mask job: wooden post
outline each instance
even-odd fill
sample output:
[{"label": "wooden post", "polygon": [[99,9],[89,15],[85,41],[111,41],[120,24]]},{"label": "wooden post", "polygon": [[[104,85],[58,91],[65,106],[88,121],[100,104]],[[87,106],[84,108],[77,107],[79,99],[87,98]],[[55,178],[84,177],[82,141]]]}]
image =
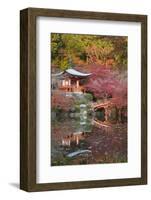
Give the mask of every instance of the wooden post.
[{"label": "wooden post", "polygon": [[65,80],[62,80],[62,86],[65,86]]},{"label": "wooden post", "polygon": [[69,79],[69,90],[71,93],[71,79]]},{"label": "wooden post", "polygon": [[76,83],[77,88],[79,88],[79,80],[77,80]]},{"label": "wooden post", "polygon": [[69,79],[69,86],[71,86],[71,79]]}]

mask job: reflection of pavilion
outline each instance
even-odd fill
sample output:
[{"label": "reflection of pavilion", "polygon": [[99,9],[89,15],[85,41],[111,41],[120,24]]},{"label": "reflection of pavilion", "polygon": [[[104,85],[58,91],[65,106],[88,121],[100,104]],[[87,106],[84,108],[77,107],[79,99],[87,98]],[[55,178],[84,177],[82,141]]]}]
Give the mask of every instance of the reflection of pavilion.
[{"label": "reflection of pavilion", "polygon": [[81,93],[85,92],[84,89],[83,84],[86,78],[90,76],[92,74],[88,73],[83,73],[78,71],[74,69],[68,69],[63,72],[61,72],[57,74],[52,74],[52,84],[53,88],[55,88],[65,92]]},{"label": "reflection of pavilion", "polygon": [[76,132],[70,135],[68,135],[62,138],[62,146],[70,146],[71,144],[71,142],[73,142],[77,145],[78,145],[80,140],[84,139],[84,137],[85,133],[83,132]]}]

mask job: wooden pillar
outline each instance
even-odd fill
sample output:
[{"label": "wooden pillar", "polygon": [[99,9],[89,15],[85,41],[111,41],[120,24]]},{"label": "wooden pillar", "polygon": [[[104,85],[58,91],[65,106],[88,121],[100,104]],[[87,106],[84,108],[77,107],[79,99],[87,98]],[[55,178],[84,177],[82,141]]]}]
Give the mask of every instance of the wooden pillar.
[{"label": "wooden pillar", "polygon": [[68,91],[71,92],[71,80],[69,78],[68,83]]},{"label": "wooden pillar", "polygon": [[62,80],[62,86],[65,86],[65,80]]},{"label": "wooden pillar", "polygon": [[69,79],[69,86],[71,86],[71,79]]},{"label": "wooden pillar", "polygon": [[79,88],[79,80],[77,80],[76,83],[77,88]]},{"label": "wooden pillar", "polygon": [[79,143],[79,136],[77,134],[76,141],[77,146]]}]

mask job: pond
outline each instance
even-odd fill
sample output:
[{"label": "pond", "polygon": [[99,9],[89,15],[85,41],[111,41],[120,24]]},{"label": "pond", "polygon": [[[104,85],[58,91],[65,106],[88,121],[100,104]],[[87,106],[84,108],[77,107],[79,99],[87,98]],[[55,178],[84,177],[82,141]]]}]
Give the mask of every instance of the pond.
[{"label": "pond", "polygon": [[[98,112],[95,117],[91,115],[89,117],[85,114],[81,115],[82,114],[78,113],[71,117],[65,115],[58,118],[53,119],[51,123],[51,166],[75,165],[88,164],[116,163],[127,162],[127,123],[113,123],[115,124],[110,123],[104,124],[104,118],[102,113],[98,116]],[[99,116],[97,120],[96,117]],[[103,119],[102,121],[99,119]]]}]

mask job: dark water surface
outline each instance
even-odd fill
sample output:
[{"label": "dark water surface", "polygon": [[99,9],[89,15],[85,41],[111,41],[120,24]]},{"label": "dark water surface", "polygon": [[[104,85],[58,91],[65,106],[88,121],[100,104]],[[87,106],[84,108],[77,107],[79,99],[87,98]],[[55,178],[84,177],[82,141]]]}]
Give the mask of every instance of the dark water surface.
[{"label": "dark water surface", "polygon": [[63,119],[56,119],[52,121],[51,134],[51,166],[68,165],[90,164],[105,163],[114,163],[127,162],[127,124],[118,123],[110,124],[105,124],[100,121],[96,121],[90,117],[85,119],[81,118],[76,118],[72,119],[68,117],[64,117]]}]

